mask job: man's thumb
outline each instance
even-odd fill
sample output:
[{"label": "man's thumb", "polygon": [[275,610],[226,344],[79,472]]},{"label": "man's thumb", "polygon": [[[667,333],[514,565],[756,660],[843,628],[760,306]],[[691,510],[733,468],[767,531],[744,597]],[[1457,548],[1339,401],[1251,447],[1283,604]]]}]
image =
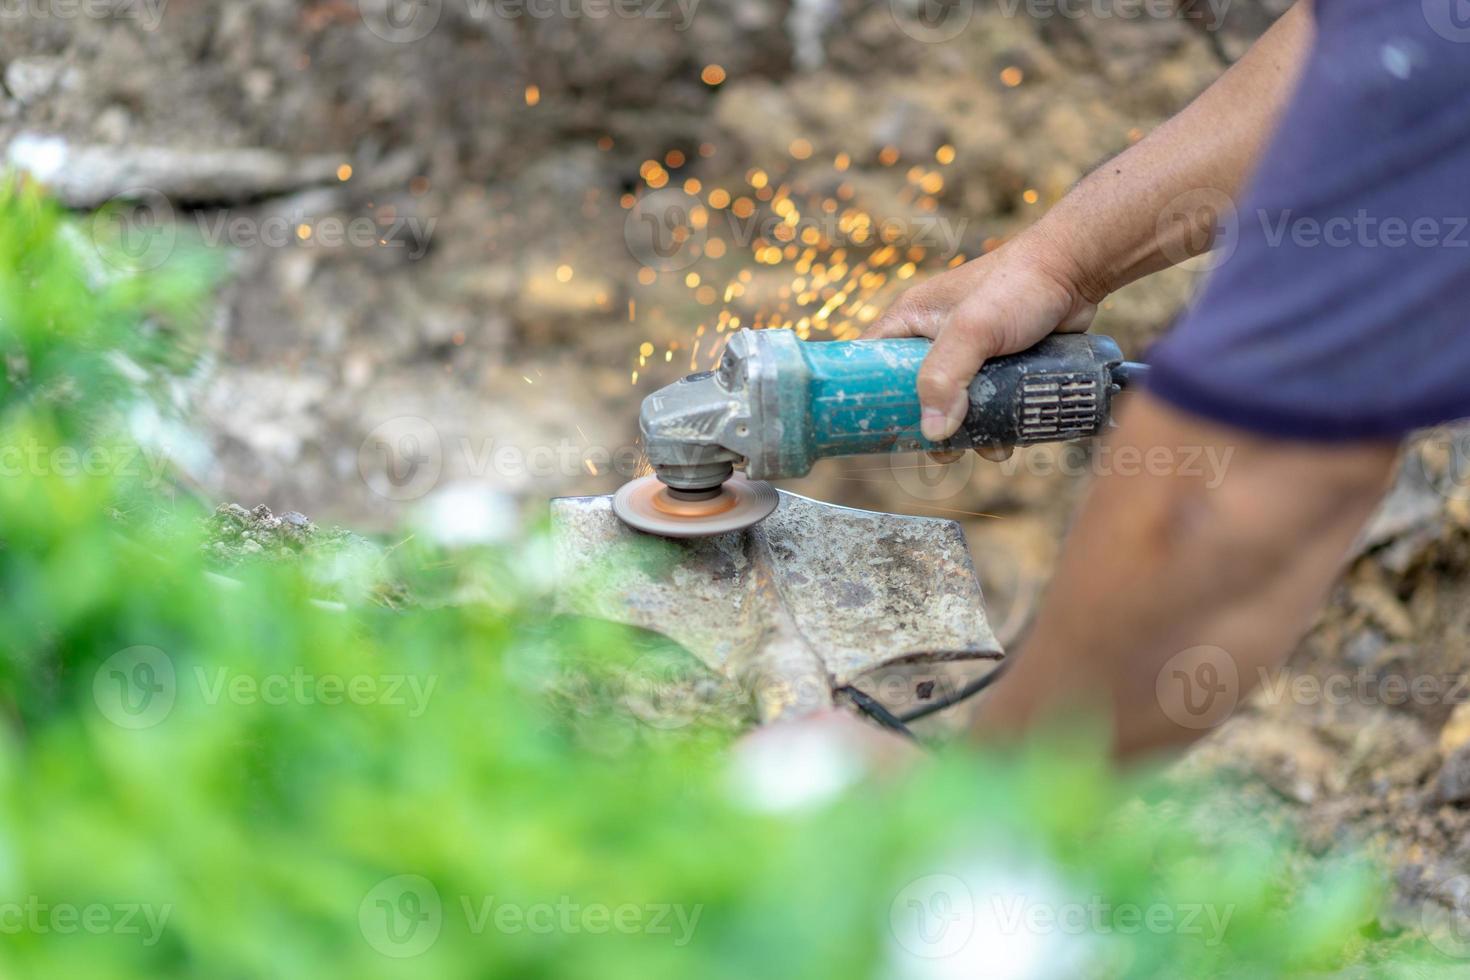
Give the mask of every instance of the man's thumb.
[{"label": "man's thumb", "polygon": [[926,440],[938,442],[948,438],[958,430],[968,411],[969,404],[967,386],[958,384],[943,374],[926,374],[921,372],[918,385],[921,405],[921,433]]}]

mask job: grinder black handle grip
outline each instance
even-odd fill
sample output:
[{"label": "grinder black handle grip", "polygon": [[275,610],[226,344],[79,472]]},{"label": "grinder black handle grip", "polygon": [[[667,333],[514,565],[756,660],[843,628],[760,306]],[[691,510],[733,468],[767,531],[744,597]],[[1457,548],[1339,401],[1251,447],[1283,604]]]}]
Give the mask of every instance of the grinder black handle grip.
[{"label": "grinder black handle grip", "polygon": [[1124,387],[1139,380],[1147,368],[1143,365],[1125,361],[1116,341],[1100,334],[1051,334],[1029,350],[989,359],[968,386],[969,410],[959,430],[944,448],[967,448],[985,446],[1024,445],[1081,438],[1098,433],[1109,423],[1113,396]]}]

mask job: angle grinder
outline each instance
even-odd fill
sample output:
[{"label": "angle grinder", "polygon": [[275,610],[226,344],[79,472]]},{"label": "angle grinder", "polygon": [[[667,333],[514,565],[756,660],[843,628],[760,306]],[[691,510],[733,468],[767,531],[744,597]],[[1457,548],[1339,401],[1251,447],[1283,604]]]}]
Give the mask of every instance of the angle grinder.
[{"label": "angle grinder", "polygon": [[654,473],[624,485],[613,497],[616,516],[635,529],[666,537],[702,537],[743,529],[765,518],[775,509],[779,496],[766,480],[804,476],[820,458],[915,451],[935,452],[1064,441],[1094,435],[1109,423],[1113,395],[1139,379],[1147,367],[1126,360],[1110,337],[1091,334],[1052,334],[1026,351],[988,360],[970,384],[968,415],[952,438],[934,443],[920,436],[917,376],[931,341],[919,338],[840,342],[801,342],[791,330],[740,330],[731,336],[716,370],[692,374],[645,397],[639,419],[645,450]]}]

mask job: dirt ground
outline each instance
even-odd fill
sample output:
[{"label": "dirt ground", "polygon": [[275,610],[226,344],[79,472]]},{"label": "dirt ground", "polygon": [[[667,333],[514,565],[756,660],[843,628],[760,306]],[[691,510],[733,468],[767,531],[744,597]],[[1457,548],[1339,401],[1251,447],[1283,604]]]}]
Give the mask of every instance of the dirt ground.
[{"label": "dirt ground", "polygon": [[[1034,219],[1081,176],[1176,111],[1221,72],[1287,3],[1233,3],[1224,25],[1196,16],[1178,20],[1030,19],[981,3],[962,33],[917,18],[918,4],[767,0],[641,7],[641,17],[487,17],[485,5],[449,0],[425,37],[385,40],[373,0],[268,0],[229,4],[171,0],[156,30],[134,18],[31,18],[0,31],[0,129],[13,160],[39,137],[61,136],[70,150],[172,150],[162,171],[122,170],[105,190],[135,192],[140,172],[162,188],[181,244],[200,240],[230,261],[209,368],[187,395],[205,431],[193,472],[206,495],[371,531],[412,527],[451,539],[490,539],[542,514],[551,495],[610,492],[634,471],[637,404],[646,392],[714,358],[722,335],[736,326],[787,325],[810,337],[853,336],[905,285],[991,247]],[[1287,673],[1319,684],[1318,694],[1271,686],[1191,755],[1185,769],[1232,774],[1236,804],[1269,811],[1300,830],[1313,857],[1365,841],[1392,866],[1405,907],[1386,935],[1459,899],[1470,874],[1470,718],[1458,685],[1467,667],[1470,495],[1454,435],[1436,434],[1411,451],[1400,486]],[[1061,449],[1032,448],[1002,468],[971,461],[940,471],[910,457],[825,462],[786,489],[849,506],[955,518],[964,523],[1001,640],[1019,635],[1035,605],[1087,467]],[[1178,313],[1203,273],[1181,268],[1126,289],[1106,303],[1097,326],[1139,355]],[[197,167],[211,151],[265,150],[270,167],[174,191],[170,169]],[[683,206],[704,211],[694,239],[669,238],[666,218]],[[1391,696],[1389,677],[1430,678],[1428,694]],[[361,227],[366,238],[333,242],[330,231]]]}]

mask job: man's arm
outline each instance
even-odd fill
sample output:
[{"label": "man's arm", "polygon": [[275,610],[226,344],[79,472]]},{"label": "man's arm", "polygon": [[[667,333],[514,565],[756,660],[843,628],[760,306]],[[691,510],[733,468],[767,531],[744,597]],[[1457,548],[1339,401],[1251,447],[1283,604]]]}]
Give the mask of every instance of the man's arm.
[{"label": "man's arm", "polygon": [[1348,548],[1385,490],[1397,449],[1393,443],[1306,445],[1262,438],[1194,419],[1145,394],[1129,397],[1117,429],[1098,458],[1104,461],[1069,536],[1032,633],[1010,671],[987,695],[977,718],[977,735],[986,740],[1018,733],[1051,709],[1097,708],[1112,717],[1116,750],[1124,756],[1190,740],[1222,720],[1239,699],[1288,654],[1328,591]]},{"label": "man's arm", "polygon": [[[1106,449],[1111,455],[1076,523],[1033,637],[983,710],[982,731],[1017,730],[1057,697],[1087,698],[1112,712],[1119,751],[1134,752],[1177,741],[1223,719],[1229,708],[1286,654],[1328,587],[1344,552],[1385,488],[1395,444],[1414,429],[1470,416],[1470,350],[1462,301],[1470,291],[1470,268],[1462,238],[1444,233],[1467,225],[1463,178],[1470,166],[1470,105],[1461,97],[1470,77],[1463,44],[1412,0],[1337,0],[1318,9],[1315,44],[1294,97],[1241,205],[1236,246],[1182,322],[1150,352],[1147,391],[1128,408]],[[1194,449],[1233,454],[1219,484],[1180,471]],[[1123,474],[1116,454],[1125,450],[1159,453],[1174,465],[1144,476]],[[1384,51],[1413,52],[1407,69],[1384,61]],[[1337,228],[1331,240],[1303,230]]]},{"label": "man's arm", "polygon": [[1038,222],[1036,234],[1054,239],[1054,248],[1065,249],[1075,267],[1070,271],[1086,300],[1095,304],[1120,287],[1210,249],[1218,217],[1209,202],[1235,198],[1272,136],[1308,54],[1313,34],[1310,3],[1298,3],[1281,16],[1241,59],[1185,108],[1139,142],[1088,175]]},{"label": "man's arm", "polygon": [[1087,330],[1099,301],[1110,291],[1141,276],[1208,249],[1216,216],[1207,208],[1190,207],[1183,220],[1169,220],[1168,206],[1185,194],[1204,190],[1232,196],[1248,175],[1290,95],[1293,82],[1310,46],[1313,26],[1307,3],[1299,3],[1281,17],[1245,56],[1179,114],[1085,179],[1034,225],[995,251],[907,290],[867,332],[865,338],[921,336],[935,340],[918,381],[925,437],[939,440],[953,433],[965,413],[967,384],[988,358],[1026,349],[1051,332]]}]

